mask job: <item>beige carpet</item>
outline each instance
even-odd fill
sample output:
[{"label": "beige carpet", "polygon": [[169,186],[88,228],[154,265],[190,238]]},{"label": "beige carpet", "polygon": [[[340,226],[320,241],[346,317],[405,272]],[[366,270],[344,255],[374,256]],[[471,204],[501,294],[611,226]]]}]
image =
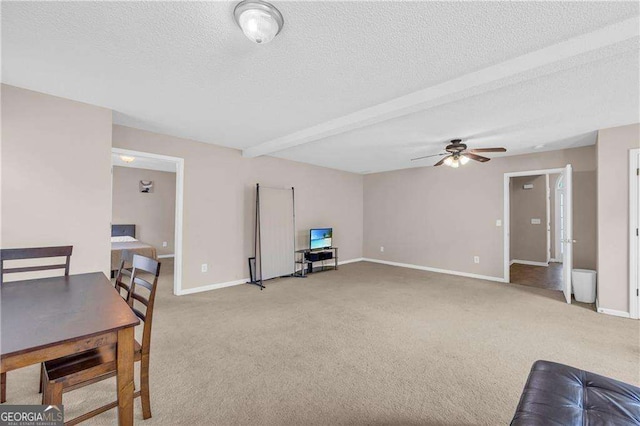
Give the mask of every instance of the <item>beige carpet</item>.
[{"label": "beige carpet", "polygon": [[[562,362],[636,384],[640,383],[639,370],[640,322],[595,313],[588,309],[563,303],[558,292],[405,269],[363,262],[342,266],[340,270],[314,274],[306,279],[281,279],[269,282],[264,292],[249,284],[177,298],[171,295],[172,276],[164,276],[159,293],[152,342],[151,377],[153,418],[143,423],[138,400],[134,418],[141,424],[177,425],[350,424],[389,425],[470,424],[509,424],[531,365],[537,358]],[[109,381],[63,395],[67,414],[111,400],[115,394],[115,382]],[[31,368],[8,373],[9,403],[37,403],[38,368]],[[115,409],[86,424],[115,424]]]}]

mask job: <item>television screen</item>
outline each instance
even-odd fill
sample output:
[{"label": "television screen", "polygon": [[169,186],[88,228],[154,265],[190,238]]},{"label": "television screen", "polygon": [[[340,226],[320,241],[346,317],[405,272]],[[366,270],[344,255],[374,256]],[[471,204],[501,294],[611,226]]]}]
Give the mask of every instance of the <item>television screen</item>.
[{"label": "television screen", "polygon": [[321,228],[317,229],[310,229],[310,250],[328,248],[332,246],[332,228]]}]

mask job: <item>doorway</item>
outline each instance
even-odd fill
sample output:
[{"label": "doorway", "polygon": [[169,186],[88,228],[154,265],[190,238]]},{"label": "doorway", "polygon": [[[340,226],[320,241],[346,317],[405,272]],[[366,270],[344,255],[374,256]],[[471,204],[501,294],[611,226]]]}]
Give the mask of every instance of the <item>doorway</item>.
[{"label": "doorway", "polygon": [[[155,255],[162,263],[160,282],[166,281],[170,290],[176,295],[180,295],[182,290],[182,239],[184,160],[180,158],[117,148],[112,148],[112,266],[120,261],[114,257],[122,256],[123,249],[151,257]],[[127,243],[133,244],[132,248],[124,247]]]},{"label": "doorway", "polygon": [[553,290],[562,291],[562,265],[558,263],[552,263],[552,238],[556,236],[558,232],[551,232],[555,227],[556,217],[552,213],[552,200],[550,184],[552,175],[545,174],[526,176],[515,176],[510,178],[510,283],[531,286]]},{"label": "doorway", "polygon": [[[562,291],[568,304],[571,301],[572,242],[573,225],[572,214],[572,169],[570,164],[566,168],[504,173],[504,276],[506,282],[545,288]],[[558,175],[554,183],[554,191],[559,178],[562,185],[560,200],[556,201],[552,209],[550,181],[553,175]],[[558,252],[562,254],[562,262],[554,262]],[[552,248],[556,240],[560,240],[560,248]],[[557,206],[560,210],[558,217],[552,214]],[[563,222],[559,228],[555,224],[559,219]]]}]

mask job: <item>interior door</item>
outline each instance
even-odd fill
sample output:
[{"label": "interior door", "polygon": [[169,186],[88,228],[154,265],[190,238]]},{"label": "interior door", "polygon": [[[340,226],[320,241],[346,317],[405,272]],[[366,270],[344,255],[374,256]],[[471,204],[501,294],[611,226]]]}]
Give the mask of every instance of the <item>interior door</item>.
[{"label": "interior door", "polygon": [[571,279],[571,275],[573,267],[573,227],[572,184],[572,165],[567,165],[563,173],[564,191],[564,197],[562,211],[564,230],[564,237],[562,241],[563,247],[563,290],[567,303],[571,303],[572,286]]}]

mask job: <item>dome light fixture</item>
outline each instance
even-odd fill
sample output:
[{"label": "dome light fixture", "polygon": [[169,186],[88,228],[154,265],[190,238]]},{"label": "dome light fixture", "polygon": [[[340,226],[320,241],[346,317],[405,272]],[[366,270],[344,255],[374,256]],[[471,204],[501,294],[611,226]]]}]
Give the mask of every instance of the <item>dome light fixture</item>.
[{"label": "dome light fixture", "polygon": [[281,31],[284,24],[284,20],[279,10],[271,4],[261,0],[244,0],[236,5],[234,12],[234,17],[236,22],[247,38],[258,44],[264,44],[270,41]]},{"label": "dome light fixture", "polygon": [[130,163],[134,161],[136,157],[124,155],[120,155],[120,159],[124,162],[126,163]]}]

